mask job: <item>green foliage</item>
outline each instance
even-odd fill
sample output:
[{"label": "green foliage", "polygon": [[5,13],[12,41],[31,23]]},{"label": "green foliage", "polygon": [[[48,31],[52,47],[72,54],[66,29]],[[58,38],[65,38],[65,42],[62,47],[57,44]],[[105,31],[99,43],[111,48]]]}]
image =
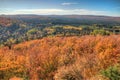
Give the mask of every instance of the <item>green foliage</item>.
[{"label": "green foliage", "polygon": [[101,74],[107,77],[111,80],[120,80],[120,69],[118,67],[114,66],[115,67],[109,67],[108,69],[104,70],[100,73],[103,73]]},{"label": "green foliage", "polygon": [[90,33],[93,35],[110,35],[110,33],[111,32],[107,31],[101,29],[99,30],[95,30],[92,32]]},{"label": "green foliage", "polygon": [[29,34],[33,34],[37,33],[38,30],[34,28],[32,29],[31,29],[26,33]]}]

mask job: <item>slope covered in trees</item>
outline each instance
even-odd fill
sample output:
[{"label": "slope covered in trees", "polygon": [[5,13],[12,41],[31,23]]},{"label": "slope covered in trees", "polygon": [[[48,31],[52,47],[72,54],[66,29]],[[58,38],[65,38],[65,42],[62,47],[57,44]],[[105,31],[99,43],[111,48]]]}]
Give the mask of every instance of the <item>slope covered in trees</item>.
[{"label": "slope covered in trees", "polygon": [[[4,16],[0,17],[0,47],[3,46],[9,46],[13,44],[17,44],[21,42],[27,41],[35,39],[39,39],[48,36],[74,36],[91,35],[98,35],[98,34],[102,35],[119,34],[120,34],[120,24],[116,22],[118,22],[119,21],[112,22],[110,24],[105,21],[105,23],[101,23],[99,20],[98,23],[90,23],[92,22],[86,21],[89,23],[81,23],[81,20],[75,20],[73,19],[77,19],[77,16],[65,16],[65,18],[62,17],[64,16],[40,16],[36,15],[32,16],[19,15],[14,15],[12,16]],[[86,18],[87,20],[87,17],[91,19],[96,18],[98,19],[100,17],[100,19],[104,19],[105,18],[103,17],[98,16],[90,16],[92,17],[84,16],[79,16],[78,15],[78,19],[82,19]],[[111,19],[117,19],[113,17],[105,17],[107,20],[110,18],[110,21],[112,21]],[[76,22],[78,21],[78,23],[74,23],[74,21]],[[65,24],[62,22],[66,22]],[[83,22],[85,22],[84,19]],[[119,16],[118,19],[119,20]],[[67,17],[67,21],[66,19]],[[92,21],[94,22],[94,20]]]},{"label": "slope covered in trees", "polygon": [[60,15],[62,16],[54,15],[48,15],[44,16],[36,15],[4,15],[0,16],[0,80],[8,80],[11,78],[16,80],[17,78],[19,79],[30,80],[100,80],[98,79],[105,80],[119,80],[120,78],[120,43],[120,35],[112,35],[115,34],[120,34],[120,18],[118,17],[99,16],[95,16],[65,15]]},{"label": "slope covered in trees", "polygon": [[76,36],[72,37],[47,37],[42,39],[25,42],[16,45],[12,45],[11,50],[7,47],[0,48],[0,79],[3,80],[7,80],[13,77],[17,77],[22,78],[26,80],[75,80],[100,80],[98,79],[105,80],[119,80],[120,78],[120,35],[113,35],[111,36],[84,36],[80,37]]},{"label": "slope covered in trees", "polygon": [[0,26],[8,27],[12,24],[12,20],[10,18],[0,17]]}]

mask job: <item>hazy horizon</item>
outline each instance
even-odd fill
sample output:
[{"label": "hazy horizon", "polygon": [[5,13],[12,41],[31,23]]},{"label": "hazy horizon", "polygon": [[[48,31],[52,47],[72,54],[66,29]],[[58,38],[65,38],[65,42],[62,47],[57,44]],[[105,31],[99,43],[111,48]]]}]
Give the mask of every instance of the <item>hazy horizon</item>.
[{"label": "hazy horizon", "polygon": [[60,14],[62,15],[56,14],[0,14],[0,16],[95,16],[108,17],[120,17],[120,16],[116,16],[108,15],[85,15],[73,14],[66,14],[64,15]]},{"label": "hazy horizon", "polygon": [[118,0],[90,0],[92,1],[88,0],[60,0],[61,1],[53,0],[25,0],[27,1],[23,0],[0,0],[1,1],[0,6],[0,15],[28,15],[26,14],[35,15],[88,15],[105,16],[109,16],[120,17],[120,4]]}]

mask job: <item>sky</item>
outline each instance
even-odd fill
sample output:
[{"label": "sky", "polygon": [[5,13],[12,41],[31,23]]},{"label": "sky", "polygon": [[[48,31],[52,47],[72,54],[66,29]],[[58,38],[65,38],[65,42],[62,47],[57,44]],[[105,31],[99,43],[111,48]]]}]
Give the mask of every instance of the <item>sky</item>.
[{"label": "sky", "polygon": [[0,15],[4,14],[7,15],[25,14],[29,14],[46,15],[97,15],[114,16],[119,16],[120,18],[120,0],[0,0]]}]

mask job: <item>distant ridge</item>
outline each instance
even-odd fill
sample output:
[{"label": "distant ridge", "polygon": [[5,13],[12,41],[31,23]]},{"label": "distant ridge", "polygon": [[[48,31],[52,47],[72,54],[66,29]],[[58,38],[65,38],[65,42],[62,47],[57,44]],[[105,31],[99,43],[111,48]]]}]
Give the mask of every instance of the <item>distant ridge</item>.
[{"label": "distant ridge", "polygon": [[65,23],[63,22],[72,23],[76,23],[74,24],[79,23],[83,23],[84,24],[85,23],[92,24],[96,23],[97,25],[97,23],[102,24],[114,24],[112,23],[116,24],[120,24],[120,17],[107,16],[103,16],[99,15],[100,16],[96,15],[42,15],[28,14],[22,14],[24,15],[20,14],[22,15],[0,15],[0,17],[3,17],[12,19],[16,19],[29,20],[33,20],[33,19],[37,21],[40,20],[40,21],[44,21],[47,22],[45,21],[49,22],[49,21],[53,23]]}]

